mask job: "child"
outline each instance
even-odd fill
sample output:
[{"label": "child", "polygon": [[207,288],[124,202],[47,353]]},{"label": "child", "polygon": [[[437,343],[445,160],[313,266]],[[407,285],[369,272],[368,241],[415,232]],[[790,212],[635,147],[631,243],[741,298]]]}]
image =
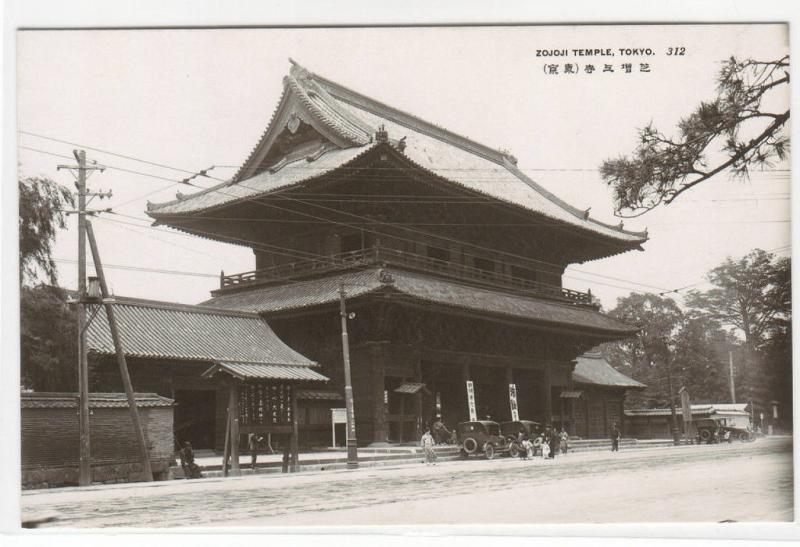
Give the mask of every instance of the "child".
[{"label": "child", "polygon": [[542,454],[542,458],[547,460],[550,454],[550,446],[548,442],[547,441],[543,441],[541,446]]},{"label": "child", "polygon": [[525,438],[522,444],[523,448],[525,451],[526,455],[526,459],[533,458],[533,443],[527,438]]}]

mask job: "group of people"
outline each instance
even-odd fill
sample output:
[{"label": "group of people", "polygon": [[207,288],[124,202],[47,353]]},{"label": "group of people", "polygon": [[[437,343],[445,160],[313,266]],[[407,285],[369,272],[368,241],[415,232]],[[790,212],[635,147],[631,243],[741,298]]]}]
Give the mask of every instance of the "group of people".
[{"label": "group of people", "polygon": [[525,460],[534,458],[538,454],[544,459],[554,459],[557,453],[566,454],[568,449],[569,436],[564,426],[558,431],[550,426],[546,426],[543,432],[532,432],[534,435],[529,435],[524,429],[519,432],[517,440],[522,449],[519,454],[520,458]]}]

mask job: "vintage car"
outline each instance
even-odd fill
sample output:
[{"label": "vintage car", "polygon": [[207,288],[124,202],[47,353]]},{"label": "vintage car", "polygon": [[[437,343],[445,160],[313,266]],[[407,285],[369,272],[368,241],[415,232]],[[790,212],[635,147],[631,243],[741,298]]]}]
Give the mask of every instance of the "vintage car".
[{"label": "vintage car", "polygon": [[[501,431],[500,426],[497,422],[485,420],[487,421],[476,421],[459,423],[456,429],[457,439],[460,446],[461,446],[460,453],[463,458],[473,455],[483,454],[488,459],[492,459],[496,453],[508,453],[511,448],[511,444]],[[519,447],[515,441],[515,444],[518,451]]]},{"label": "vintage car", "polygon": [[518,435],[522,430],[527,435],[532,443],[542,429],[540,423],[529,420],[518,420],[516,421],[502,422],[500,425],[501,432],[506,438],[511,445],[509,449],[509,454],[513,457],[517,457],[522,449],[518,441]]},{"label": "vintage car", "polygon": [[729,441],[737,439],[743,442],[747,442],[755,440],[755,436],[748,424],[738,423],[730,419],[715,419],[709,418],[694,421],[700,443],[707,443],[709,444],[723,441],[727,435]]}]

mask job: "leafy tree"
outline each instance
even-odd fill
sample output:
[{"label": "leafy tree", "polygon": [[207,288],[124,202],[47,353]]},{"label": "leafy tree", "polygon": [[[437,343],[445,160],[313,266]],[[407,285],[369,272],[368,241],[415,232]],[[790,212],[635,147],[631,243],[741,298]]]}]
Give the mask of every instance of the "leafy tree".
[{"label": "leafy tree", "polygon": [[778,398],[777,393],[783,392],[782,384],[790,383],[791,377],[791,334],[791,267],[789,259],[777,257],[760,249],[756,249],[738,260],[729,258],[708,273],[708,278],[715,288],[704,292],[692,291],[685,297],[687,305],[727,326],[744,339],[741,355],[738,360],[736,379],[737,400],[754,400],[766,402],[770,399]]},{"label": "leafy tree", "polygon": [[717,78],[717,97],[707,102],[702,102],[692,113],[680,120],[675,137],[668,136],[650,123],[638,132],[638,145],[630,157],[625,155],[603,162],[600,171],[604,181],[613,188],[616,211],[621,216],[639,216],[661,204],[669,204],[685,191],[729,168],[737,178],[747,178],[750,168],[770,166],[772,161],[785,159],[789,146],[789,137],[785,130],[790,114],[788,107],[773,113],[763,107],[764,99],[780,88],[787,89],[789,82],[789,55],[773,61],[739,60],[733,57],[724,62]]},{"label": "leafy tree", "polygon": [[669,403],[669,391],[666,377],[668,364],[671,357],[669,349],[677,334],[684,319],[684,314],[674,300],[651,294],[639,294],[633,293],[628,296],[618,299],[617,305],[609,314],[626,323],[637,326],[640,330],[635,337],[604,346],[604,352],[610,363],[620,371],[649,386],[643,393],[630,393],[630,402],[635,406],[663,406]]},{"label": "leafy tree", "polygon": [[684,300],[689,307],[705,313],[725,326],[733,327],[743,335],[748,350],[753,351],[779,328],[779,322],[789,320],[791,315],[791,280],[790,263],[788,259],[776,259],[775,256],[760,249],[756,249],[738,260],[727,258],[721,265],[709,271],[707,278],[716,287],[707,291],[690,291]]},{"label": "leafy tree", "polygon": [[21,341],[21,379],[22,387],[39,391],[75,391],[77,382],[77,327],[74,310],[67,305],[65,291],[59,288],[45,285],[40,285],[34,288],[22,286],[21,291],[21,315],[20,319]]},{"label": "leafy tree", "polygon": [[[47,178],[30,177],[19,179],[19,249],[20,271],[21,382],[23,387],[28,389],[66,391],[75,389],[76,380],[77,338],[75,312],[67,305],[65,291],[57,287],[57,270],[52,255],[52,247],[58,230],[66,227],[65,208],[74,205],[73,197],[69,190]],[[42,279],[48,283],[31,286]]]},{"label": "leafy tree", "polygon": [[57,231],[66,227],[65,210],[67,206],[74,206],[73,194],[66,188],[49,179],[41,177],[27,177],[18,180],[19,196],[19,253],[21,282],[32,284],[40,280],[42,272],[46,281],[53,285],[57,284],[57,270],[52,255],[52,248]]}]

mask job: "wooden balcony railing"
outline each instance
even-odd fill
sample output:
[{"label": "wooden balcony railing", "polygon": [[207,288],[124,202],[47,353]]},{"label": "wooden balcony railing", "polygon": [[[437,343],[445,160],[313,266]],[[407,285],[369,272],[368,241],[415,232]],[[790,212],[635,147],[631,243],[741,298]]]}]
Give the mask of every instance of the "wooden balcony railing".
[{"label": "wooden balcony railing", "polygon": [[592,305],[592,293],[585,293],[471,266],[388,248],[371,248],[348,252],[322,259],[308,259],[241,273],[221,276],[220,291],[261,284],[273,284],[321,274],[377,265],[390,265],[411,270],[437,274],[441,276],[479,284],[492,288],[496,287],[577,304]]}]

